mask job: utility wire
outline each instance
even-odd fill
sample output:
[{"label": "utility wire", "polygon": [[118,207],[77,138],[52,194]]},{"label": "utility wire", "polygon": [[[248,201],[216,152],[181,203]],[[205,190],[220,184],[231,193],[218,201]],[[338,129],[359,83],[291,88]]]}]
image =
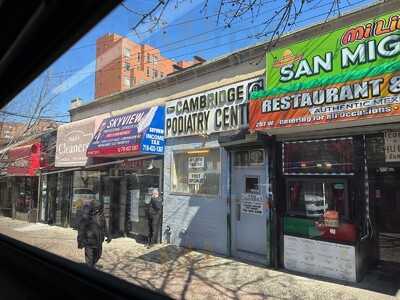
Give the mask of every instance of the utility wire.
[{"label": "utility wire", "polygon": [[[0,114],[4,114],[18,117],[27,118],[31,118],[34,116],[31,116],[23,114],[6,111],[2,110],[1,112],[0,110]],[[68,117],[71,115],[67,114],[66,115],[62,115],[48,116],[42,115],[44,116],[39,116],[36,118],[43,119],[50,119],[61,118]],[[56,121],[59,122],[63,122],[61,121]]]},{"label": "utility wire", "polygon": [[[224,29],[229,28],[225,25],[222,25],[217,27],[213,29],[202,33],[187,37],[187,38],[161,45],[151,45],[154,47],[161,49],[165,46],[166,46],[177,43],[182,41],[186,41],[193,38],[209,33],[219,31],[220,29]],[[175,23],[162,27],[162,29],[181,25],[185,25],[199,20],[205,19],[209,19],[211,17],[216,16],[219,14],[217,13],[212,15],[208,15],[203,17],[192,19],[178,23]],[[77,47],[72,48],[68,51],[77,50],[93,46],[97,45],[96,44],[96,42],[88,44]],[[254,19],[254,16],[250,16],[252,17],[238,19],[238,22],[234,22],[230,25],[240,23],[243,21]],[[262,12],[257,14],[257,17],[265,15],[270,13],[272,9],[266,9],[266,10]],[[279,0],[270,0],[272,1],[268,1],[265,3],[270,3],[278,1]],[[137,33],[139,34],[144,34],[147,32],[145,31],[141,32]],[[133,33],[128,33],[128,34],[124,36],[124,37],[128,38],[128,35]],[[326,3],[325,5],[322,6],[326,6]],[[233,9],[232,12],[234,11]]]},{"label": "utility wire", "polygon": [[[232,43],[248,39],[253,39],[262,37],[266,37],[275,31],[268,31],[261,35],[251,35],[246,37],[220,44],[216,46],[205,48],[175,56],[172,58],[167,58],[158,60],[157,62],[173,60],[177,58],[187,56],[193,54],[198,54],[199,52],[206,51],[213,49]],[[253,24],[252,26],[215,37],[209,38],[192,44],[174,48],[170,50],[163,52],[173,51],[186,48],[196,44],[202,44],[212,40],[218,39],[226,36],[231,35],[248,30],[260,25],[264,25],[264,21],[258,24]],[[57,76],[58,73],[54,73],[51,77],[59,77],[64,76],[68,73],[85,74],[90,74],[94,73],[98,71],[103,72],[107,72],[120,69],[122,67],[118,67],[112,68],[105,68],[101,70],[84,72],[76,72],[83,68],[79,68],[63,72],[62,72],[60,76]],[[326,15],[326,12],[320,14],[308,17],[303,19],[299,19],[295,24],[300,24],[313,19]],[[364,2],[364,0],[360,0],[350,5],[343,6],[342,9],[350,8]],[[125,58],[118,58],[109,63],[114,63],[122,61]],[[153,66],[153,62],[145,62],[143,66]],[[140,63],[131,65],[132,68],[140,66]],[[306,12],[313,10],[312,8],[308,10],[303,11]],[[327,5],[326,4],[319,7],[320,8]]]}]

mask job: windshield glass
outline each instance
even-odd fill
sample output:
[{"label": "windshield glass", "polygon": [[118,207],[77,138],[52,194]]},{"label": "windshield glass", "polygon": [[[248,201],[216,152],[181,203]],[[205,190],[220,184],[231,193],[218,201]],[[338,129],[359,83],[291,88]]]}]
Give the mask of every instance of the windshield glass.
[{"label": "windshield glass", "polygon": [[400,64],[400,9],[393,1],[323,0],[222,0],[218,1],[196,0],[126,0],[119,5],[19,93],[0,113],[0,233],[175,299],[375,299],[395,296],[399,288],[400,260],[400,196],[397,187],[400,182]]}]

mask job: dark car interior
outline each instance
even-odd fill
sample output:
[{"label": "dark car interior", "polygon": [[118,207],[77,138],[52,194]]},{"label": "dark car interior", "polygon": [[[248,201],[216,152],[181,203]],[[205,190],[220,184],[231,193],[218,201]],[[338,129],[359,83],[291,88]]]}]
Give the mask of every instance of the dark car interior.
[{"label": "dark car interior", "polygon": [[[3,0],[0,4],[0,22],[2,29],[2,37],[0,45],[0,103],[2,108],[26,86],[121,2],[117,0],[98,1],[92,0],[70,1],[42,0],[25,1]],[[1,299],[57,299],[61,298],[76,299],[166,299],[167,297],[134,285],[94,269],[90,269],[83,265],[76,263],[0,234],[0,277]]]}]

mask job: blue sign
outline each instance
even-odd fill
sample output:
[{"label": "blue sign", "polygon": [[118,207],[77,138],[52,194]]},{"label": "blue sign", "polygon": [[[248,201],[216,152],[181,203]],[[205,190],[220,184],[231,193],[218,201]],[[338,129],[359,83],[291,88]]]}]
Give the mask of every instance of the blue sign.
[{"label": "blue sign", "polygon": [[147,153],[152,154],[163,154],[165,145],[164,128],[165,108],[161,106],[148,108],[121,115],[108,118],[103,121],[93,139],[88,147],[87,153],[88,157],[130,156],[131,155],[138,155]]}]

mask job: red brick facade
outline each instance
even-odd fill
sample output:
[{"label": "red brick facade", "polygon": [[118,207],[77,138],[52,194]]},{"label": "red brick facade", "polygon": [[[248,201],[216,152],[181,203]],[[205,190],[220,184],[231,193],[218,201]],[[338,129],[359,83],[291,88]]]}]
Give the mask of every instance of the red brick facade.
[{"label": "red brick facade", "polygon": [[184,68],[191,66],[193,63],[189,61],[175,62],[161,55],[160,50],[149,45],[145,44],[138,44],[124,37],[114,34],[108,34],[96,40],[96,61],[95,98],[106,96],[118,92],[128,89],[134,86],[150,80],[160,79],[177,70],[174,65]]}]

